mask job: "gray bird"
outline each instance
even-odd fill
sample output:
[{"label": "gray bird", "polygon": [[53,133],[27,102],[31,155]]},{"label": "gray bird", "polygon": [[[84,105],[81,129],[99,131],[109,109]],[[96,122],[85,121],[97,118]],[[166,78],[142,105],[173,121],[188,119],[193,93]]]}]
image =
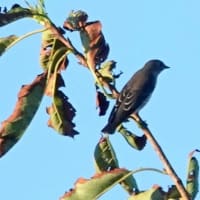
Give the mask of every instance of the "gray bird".
[{"label": "gray bird", "polygon": [[130,116],[131,115],[138,116],[138,112],[143,108],[150,98],[152,93],[153,92],[156,85],[158,75],[165,69],[170,68],[161,61],[159,60],[149,60],[144,66],[144,67],[137,71],[123,88],[120,93],[113,108],[109,117],[107,125],[102,129],[102,132],[105,133],[113,134],[118,126],[123,122],[127,120]]}]

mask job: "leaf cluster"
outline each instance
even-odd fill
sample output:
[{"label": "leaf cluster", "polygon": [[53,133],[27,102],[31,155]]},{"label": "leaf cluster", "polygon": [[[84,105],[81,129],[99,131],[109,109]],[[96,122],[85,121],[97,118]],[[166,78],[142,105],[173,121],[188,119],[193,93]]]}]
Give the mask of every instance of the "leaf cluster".
[{"label": "leaf cluster", "polygon": [[[26,17],[31,18],[44,27],[44,29],[31,32],[23,36],[10,35],[0,39],[0,56],[4,54],[11,47],[26,37],[41,32],[41,45],[39,58],[42,72],[29,84],[23,85],[18,94],[18,98],[13,112],[2,124],[0,130],[0,156],[6,154],[21,138],[33,119],[45,94],[51,99],[51,105],[46,108],[49,118],[47,125],[62,135],[72,137],[80,133],[75,128],[75,124],[73,120],[76,115],[76,110],[70,101],[68,96],[60,89],[65,86],[65,81],[61,73],[70,66],[68,55],[71,54],[77,58],[79,64],[89,70],[94,78],[95,91],[96,95],[96,106],[99,111],[99,116],[105,115],[108,108],[110,100],[118,98],[119,93],[116,87],[116,81],[122,73],[114,74],[117,63],[113,60],[107,60],[110,49],[102,30],[102,25],[99,20],[93,21],[88,21],[88,14],[80,10],[70,12],[63,25],[64,30],[72,32],[75,31],[79,32],[82,45],[84,50],[80,52],[74,47],[69,38],[65,37],[66,32],[61,28],[56,26],[48,16],[45,7],[44,0],[38,0],[37,4],[33,6],[26,1],[27,7],[25,8],[16,3],[8,10],[7,8],[0,12],[0,26],[4,26]],[[156,185],[149,189],[144,191],[139,188],[133,174],[146,170],[155,171],[166,175],[166,171],[161,171],[157,169],[144,168],[131,171],[127,169],[121,168],[114,149],[110,141],[109,137],[104,135],[100,139],[95,148],[94,157],[95,172],[93,177],[89,179],[79,178],[76,182],[73,189],[71,189],[62,196],[61,200],[76,199],[74,200],[96,199],[98,198],[117,184],[121,185],[129,195],[129,200],[153,200],[180,199],[181,195],[176,185],[172,185],[167,191],[163,191],[162,186]],[[187,179],[185,188],[192,199],[195,199],[198,189],[199,165],[197,160],[192,153],[189,158],[188,165]],[[142,150],[145,146],[147,139],[146,135],[139,136],[126,128],[121,124],[117,130],[123,137],[131,147],[137,150]]]}]

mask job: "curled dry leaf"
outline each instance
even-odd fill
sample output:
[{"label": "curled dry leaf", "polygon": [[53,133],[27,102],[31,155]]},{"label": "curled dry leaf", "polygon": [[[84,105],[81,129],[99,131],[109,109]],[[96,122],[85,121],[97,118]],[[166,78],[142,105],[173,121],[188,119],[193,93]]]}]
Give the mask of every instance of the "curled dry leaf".
[{"label": "curled dry leaf", "polygon": [[96,21],[94,22],[86,23],[86,25],[81,29],[80,34],[81,39],[82,43],[86,57],[88,65],[92,67],[95,71],[96,66],[99,65],[106,60],[107,57],[109,52],[109,46],[106,42],[103,34],[101,30],[102,30],[102,26],[100,21]]},{"label": "curled dry leaf", "polygon": [[75,130],[74,129],[75,125],[72,121],[75,116],[75,114],[76,110],[68,100],[68,98],[62,91],[58,90],[57,90],[54,96],[53,102],[51,106],[47,108],[47,112],[50,116],[50,118],[48,122],[48,125],[53,128],[59,133],[67,136],[74,137],[74,136],[79,133]]},{"label": "curled dry leaf", "polygon": [[99,91],[97,91],[96,98],[96,108],[99,109],[99,116],[101,116],[105,115],[107,110],[109,106],[109,101],[108,101],[103,93]]},{"label": "curled dry leaf", "polygon": [[4,121],[2,123],[0,130],[0,156],[4,155],[22,136],[26,129],[28,127],[32,120],[39,106],[43,96],[45,87],[46,79],[46,74],[40,74],[31,84],[27,85],[24,85],[21,89],[18,95],[18,100],[17,102],[14,110],[10,117]]},{"label": "curled dry leaf", "polygon": [[86,20],[87,22],[88,17],[87,13],[83,12],[85,11],[77,10],[79,11],[71,11],[69,14],[69,15],[65,21],[63,25],[63,27],[67,30],[71,31],[75,31],[80,30],[84,25],[85,27]]},{"label": "curled dry leaf", "polygon": [[59,133],[63,135],[67,135],[71,137],[75,137],[73,136],[79,133],[74,130],[75,124],[71,121],[75,115],[75,110],[73,106],[69,103],[68,99],[64,94],[59,88],[65,86],[64,80],[61,75],[61,70],[67,69],[68,61],[66,55],[69,49],[59,40],[55,36],[51,31],[52,30],[48,30],[43,33],[42,40],[42,45],[40,55],[40,62],[44,70],[48,72],[48,76],[47,85],[45,93],[53,98],[53,102],[51,106],[47,108],[47,112],[50,116],[48,123],[49,126],[53,128]]},{"label": "curled dry leaf", "polygon": [[95,70],[97,64],[98,65],[99,65],[106,60],[107,57],[109,52],[109,46],[106,42],[104,36],[102,32],[102,26],[100,22],[101,21],[88,22],[87,24],[88,15],[84,11],[78,10],[80,11],[72,11],[69,15],[67,19],[65,21],[63,27],[68,30],[73,31],[79,31],[86,58],[87,62],[88,65]]}]

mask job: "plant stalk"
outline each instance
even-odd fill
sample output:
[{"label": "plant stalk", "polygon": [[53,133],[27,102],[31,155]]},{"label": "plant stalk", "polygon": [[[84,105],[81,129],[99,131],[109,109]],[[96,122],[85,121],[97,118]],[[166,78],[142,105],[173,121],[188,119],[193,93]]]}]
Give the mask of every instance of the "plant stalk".
[{"label": "plant stalk", "polygon": [[146,123],[140,123],[143,122],[141,118],[139,119],[142,121],[138,122],[137,120],[137,122],[140,126],[143,132],[154,149],[158,155],[158,156],[163,164],[165,169],[167,173],[171,178],[176,186],[183,200],[191,200],[191,199],[183,184],[181,180],[178,176],[168,160],[162,149],[156,140],[151,132],[147,126],[148,125],[143,125]]}]

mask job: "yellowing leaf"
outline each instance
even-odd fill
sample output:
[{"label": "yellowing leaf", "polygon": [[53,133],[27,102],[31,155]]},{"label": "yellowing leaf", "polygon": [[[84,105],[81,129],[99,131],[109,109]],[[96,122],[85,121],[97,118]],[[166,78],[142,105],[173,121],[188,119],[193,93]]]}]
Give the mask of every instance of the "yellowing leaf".
[{"label": "yellowing leaf", "polygon": [[106,61],[108,62],[103,63],[98,71],[104,79],[108,82],[114,83],[115,76],[112,71],[113,71],[113,70],[116,66],[116,62],[112,60],[110,61]]}]

